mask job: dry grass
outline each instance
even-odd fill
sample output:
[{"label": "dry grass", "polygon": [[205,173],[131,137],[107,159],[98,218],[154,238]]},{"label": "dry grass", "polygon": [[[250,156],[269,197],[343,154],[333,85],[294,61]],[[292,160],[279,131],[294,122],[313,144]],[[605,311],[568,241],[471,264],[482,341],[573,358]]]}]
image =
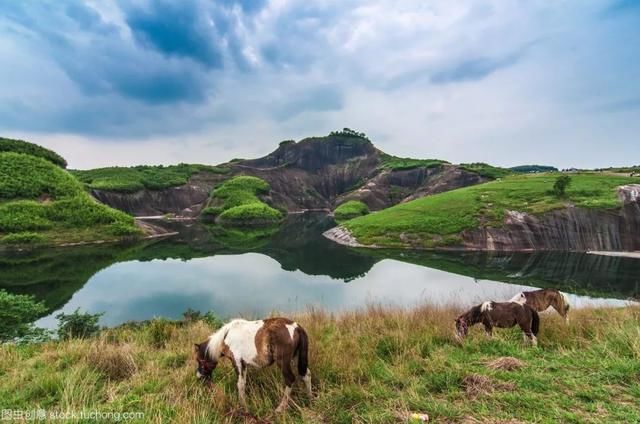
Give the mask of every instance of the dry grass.
[{"label": "dry grass", "polygon": [[52,342],[37,346],[0,346],[0,408],[93,409],[104,411],[144,411],[144,422],[291,423],[392,423],[411,412],[429,414],[432,422],[508,422],[513,419],[525,422],[632,422],[640,420],[640,312],[640,308],[575,310],[568,325],[555,315],[543,315],[538,348],[526,346],[517,330],[497,330],[493,339],[487,339],[480,328],[473,328],[463,346],[454,342],[453,319],[460,311],[450,307],[403,310],[373,307],[337,315],[314,309],[294,317],[310,334],[310,359],[315,399],[309,403],[299,382],[294,388],[291,407],[285,416],[275,416],[273,412],[282,394],[282,377],[274,367],[249,372],[247,390],[249,411],[238,410],[235,373],[226,361],[215,370],[213,387],[201,384],[195,377],[195,362],[192,358],[192,343],[202,341],[213,331],[203,322],[180,324],[164,322],[138,327],[123,327],[106,331],[95,339]]},{"label": "dry grass", "polygon": [[503,370],[510,371],[517,370],[526,366],[524,362],[516,358],[510,357],[503,357],[488,361],[486,364],[488,368],[496,370]]}]

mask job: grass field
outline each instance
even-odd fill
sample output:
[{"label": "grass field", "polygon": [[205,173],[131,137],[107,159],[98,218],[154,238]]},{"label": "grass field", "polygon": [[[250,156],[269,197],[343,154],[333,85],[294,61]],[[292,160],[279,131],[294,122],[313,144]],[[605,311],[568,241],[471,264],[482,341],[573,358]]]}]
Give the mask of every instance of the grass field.
[{"label": "grass field", "polygon": [[282,219],[282,213],[263,202],[258,196],[269,194],[269,183],[259,178],[251,176],[237,176],[226,181],[213,190],[210,204],[202,212],[203,216],[218,217],[220,222],[224,224],[235,224],[239,225],[259,223],[268,224],[277,222]]},{"label": "grass field", "polygon": [[[576,423],[639,422],[640,416],[640,308],[611,309],[590,309],[574,311],[567,326],[556,314],[542,314],[538,348],[526,346],[517,330],[497,330],[493,339],[486,338],[480,328],[474,327],[462,347],[452,339],[452,323],[459,311],[453,308],[400,310],[371,307],[365,310],[332,315],[316,310],[294,317],[310,334],[310,362],[316,399],[309,403],[299,382],[294,389],[293,402],[287,414],[277,418],[272,414],[282,393],[281,375],[273,368],[249,371],[247,391],[250,413],[269,421],[285,423],[403,423],[408,412],[428,413],[432,422],[510,422]],[[156,320],[144,326],[133,325],[105,331],[95,339],[50,342],[40,345],[0,345],[0,409],[93,410],[116,412],[139,411],[145,414],[144,422],[240,423],[245,422],[238,409],[234,371],[226,361],[214,372],[215,389],[203,385],[195,379],[195,362],[192,357],[193,343],[203,341],[214,329],[204,322],[178,323]],[[516,370],[502,369],[502,357],[515,358]]]},{"label": "grass field", "polygon": [[620,185],[640,182],[640,178],[598,173],[571,174],[571,184],[564,197],[558,197],[551,192],[558,173],[522,175],[509,176],[497,181],[463,188],[419,199],[342,223],[363,244],[376,244],[380,246],[397,247],[404,245],[401,239],[402,234],[424,240],[425,247],[455,244],[459,239],[458,234],[464,230],[476,228],[482,225],[493,227],[501,226],[507,210],[524,212],[537,215],[564,207],[570,203],[578,207],[606,209],[619,206],[616,189]]},{"label": "grass field", "polygon": [[159,190],[185,184],[192,175],[199,172],[208,172],[222,174],[230,172],[230,168],[195,164],[180,164],[167,166],[155,166],[111,167],[88,170],[74,170],[70,172],[74,175],[88,187],[94,189],[129,193],[144,189]]}]

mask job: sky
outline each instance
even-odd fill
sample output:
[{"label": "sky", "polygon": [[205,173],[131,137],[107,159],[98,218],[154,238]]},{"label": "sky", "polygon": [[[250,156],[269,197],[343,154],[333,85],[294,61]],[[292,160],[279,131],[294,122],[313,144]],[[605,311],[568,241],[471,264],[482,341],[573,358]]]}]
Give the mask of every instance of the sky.
[{"label": "sky", "polygon": [[640,164],[640,0],[174,0],[23,0],[0,0],[0,136],[26,139],[56,150],[68,160],[70,167],[82,169],[100,166],[189,162],[217,164],[235,158],[254,158],[270,153],[281,140],[326,134],[347,126],[366,133],[378,148],[396,156],[445,159],[455,163],[480,161],[502,166],[536,163],[561,167],[597,167]]}]

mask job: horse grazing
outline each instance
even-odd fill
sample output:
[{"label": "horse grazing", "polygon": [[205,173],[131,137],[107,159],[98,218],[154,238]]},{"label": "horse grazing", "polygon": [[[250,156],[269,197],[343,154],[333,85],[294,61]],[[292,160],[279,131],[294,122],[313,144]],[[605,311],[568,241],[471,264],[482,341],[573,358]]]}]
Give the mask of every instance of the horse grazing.
[{"label": "horse grazing", "polygon": [[568,322],[568,317],[567,315],[571,305],[570,304],[567,295],[555,289],[542,289],[538,290],[518,293],[510,301],[528,305],[530,307],[538,312],[545,311],[550,305]]},{"label": "horse grazing", "polygon": [[207,341],[195,345],[196,358],[198,365],[196,376],[202,380],[209,380],[221,357],[227,357],[233,365],[238,378],[237,385],[241,405],[246,409],[245,387],[247,367],[262,368],[270,365],[275,362],[282,371],[285,384],[285,393],[275,412],[282,412],[287,408],[292,386],[296,379],[291,367],[292,360],[296,359],[298,372],[305,384],[310,399],[311,397],[311,376],[308,367],[308,336],[304,329],[295,322],[286,318],[270,318],[265,320],[250,321],[239,319],[232,320],[209,337]]},{"label": "horse grazing", "polygon": [[508,328],[519,325],[523,332],[523,337],[531,341],[532,345],[537,346],[537,336],[539,329],[539,317],[538,313],[527,305],[514,302],[507,302],[501,303],[488,301],[473,307],[468,311],[461,315],[455,320],[456,332],[456,338],[461,341],[468,333],[469,327],[479,323],[483,324],[487,335],[491,336],[493,327],[504,328]]}]

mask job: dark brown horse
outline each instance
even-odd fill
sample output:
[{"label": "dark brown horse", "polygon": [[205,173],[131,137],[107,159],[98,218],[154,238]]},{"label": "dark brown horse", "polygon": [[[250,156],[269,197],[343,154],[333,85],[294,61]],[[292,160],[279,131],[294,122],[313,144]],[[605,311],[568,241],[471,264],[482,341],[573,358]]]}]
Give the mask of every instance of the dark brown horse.
[{"label": "dark brown horse", "polygon": [[513,297],[510,301],[528,305],[530,307],[538,312],[543,312],[551,306],[568,322],[568,317],[567,315],[570,308],[570,304],[567,295],[555,289],[541,289],[539,290],[522,292]]},{"label": "dark brown horse", "polygon": [[287,408],[292,386],[296,378],[291,366],[292,359],[297,362],[298,373],[304,382],[309,396],[311,398],[311,376],[308,367],[308,336],[302,327],[295,322],[285,318],[271,318],[263,320],[249,321],[238,319],[232,320],[209,337],[207,341],[195,345],[196,358],[198,365],[196,376],[202,380],[209,379],[221,358],[226,357],[231,361],[238,377],[237,385],[240,402],[246,410],[245,388],[247,367],[263,368],[274,363],[282,370],[285,384],[285,392],[276,412],[282,412]]},{"label": "dark brown horse", "polygon": [[502,303],[494,302],[485,302],[470,309],[455,320],[456,332],[456,338],[461,341],[468,333],[469,327],[478,323],[482,323],[488,336],[491,336],[494,327],[503,328],[508,328],[519,325],[526,340],[530,340],[533,346],[537,345],[537,334],[539,330],[539,315],[535,310],[524,304],[513,302],[506,302]]}]

